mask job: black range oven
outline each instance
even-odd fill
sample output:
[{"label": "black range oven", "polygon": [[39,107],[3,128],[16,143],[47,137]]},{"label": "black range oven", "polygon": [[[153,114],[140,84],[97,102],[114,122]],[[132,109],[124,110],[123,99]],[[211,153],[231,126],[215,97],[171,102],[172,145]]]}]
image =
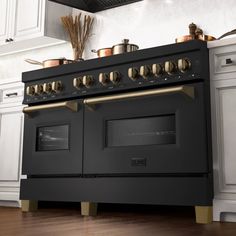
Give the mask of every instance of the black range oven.
[{"label": "black range oven", "polygon": [[210,112],[209,90],[208,50],[205,42],[192,41],[190,42],[170,45],[142,50],[130,53],[85,61],[77,63],[23,73],[23,81],[25,85],[24,103],[30,105],[24,109],[25,115],[23,165],[22,169],[27,178],[21,181],[21,199],[52,201],[81,201],[123,203],[156,204],[210,206],[212,202],[212,178]]}]

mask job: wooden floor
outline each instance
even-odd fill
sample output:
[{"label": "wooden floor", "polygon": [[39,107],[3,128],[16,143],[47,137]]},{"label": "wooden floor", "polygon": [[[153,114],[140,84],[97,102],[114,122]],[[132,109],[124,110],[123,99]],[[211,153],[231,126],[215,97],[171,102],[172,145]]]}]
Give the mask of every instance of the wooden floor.
[{"label": "wooden floor", "polygon": [[200,225],[195,223],[194,209],[191,207],[175,207],[137,206],[115,205],[105,204],[99,206],[98,217],[80,217],[80,205],[65,205],[61,204],[50,206],[46,204],[41,206],[37,212],[31,213],[22,213],[20,209],[0,207],[0,236],[75,236],[155,236],[236,236],[236,223],[219,223],[215,222],[209,225]]}]

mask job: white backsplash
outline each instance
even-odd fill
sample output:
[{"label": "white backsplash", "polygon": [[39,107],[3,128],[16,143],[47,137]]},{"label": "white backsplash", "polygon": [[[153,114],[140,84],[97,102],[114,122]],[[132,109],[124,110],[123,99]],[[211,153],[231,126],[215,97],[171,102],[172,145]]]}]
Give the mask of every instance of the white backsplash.
[{"label": "white backsplash", "polygon": [[[138,44],[140,49],[173,43],[177,36],[188,34],[188,27],[189,23],[193,22],[203,29],[205,33],[218,37],[229,30],[236,28],[236,7],[235,0],[221,1],[223,0],[196,0],[192,1],[186,0],[144,0],[136,3],[104,11],[95,14],[96,20],[94,27],[94,31],[86,50],[84,58],[87,59],[97,56],[89,51],[92,49],[97,49],[114,45],[119,43],[122,39],[126,38],[130,39],[130,43]],[[61,57],[72,58],[72,51],[69,43],[65,43],[60,45],[38,49],[0,57],[0,79],[10,79],[15,78],[20,80],[22,72],[42,68],[39,66],[31,65],[24,62],[25,57],[42,61],[51,58],[56,58]],[[75,14],[78,12],[75,9]]]}]

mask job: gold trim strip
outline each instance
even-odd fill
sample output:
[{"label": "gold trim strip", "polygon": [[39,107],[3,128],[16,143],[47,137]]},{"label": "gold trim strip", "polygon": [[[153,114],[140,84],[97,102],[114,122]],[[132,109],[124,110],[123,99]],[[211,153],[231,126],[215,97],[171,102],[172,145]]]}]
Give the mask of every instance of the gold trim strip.
[{"label": "gold trim strip", "polygon": [[49,104],[43,105],[39,105],[27,107],[23,108],[23,112],[26,113],[30,113],[42,110],[58,108],[67,108],[74,112],[77,112],[78,110],[78,105],[77,101],[67,101],[65,102],[61,102]]},{"label": "gold trim strip", "polygon": [[178,93],[182,93],[194,99],[194,87],[190,86],[178,86],[174,87],[164,88],[158,89],[154,89],[138,92],[132,92],[123,94],[104,96],[92,98],[84,99],[84,104],[89,105],[94,105],[98,103],[102,103],[106,102],[115,101],[132,98],[136,98],[146,96],[158,95],[162,95]]}]

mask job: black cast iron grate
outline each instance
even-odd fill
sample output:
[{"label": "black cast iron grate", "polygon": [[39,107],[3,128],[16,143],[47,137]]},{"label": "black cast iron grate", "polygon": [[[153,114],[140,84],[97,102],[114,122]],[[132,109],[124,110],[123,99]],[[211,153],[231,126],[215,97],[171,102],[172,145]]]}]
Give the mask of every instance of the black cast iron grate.
[{"label": "black cast iron grate", "polygon": [[83,10],[91,12],[96,12],[112,8],[128,4],[139,1],[143,1],[141,0],[49,0],[58,3],[69,6]]}]

